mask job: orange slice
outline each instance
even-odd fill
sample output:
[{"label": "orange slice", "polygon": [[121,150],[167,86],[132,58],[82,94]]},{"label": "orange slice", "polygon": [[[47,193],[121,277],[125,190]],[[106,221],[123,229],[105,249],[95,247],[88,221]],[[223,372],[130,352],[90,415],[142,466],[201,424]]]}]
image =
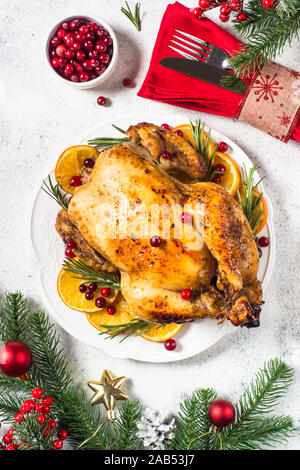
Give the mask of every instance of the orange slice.
[{"label": "orange slice", "polygon": [[116,311],[115,315],[109,315],[106,310],[107,309],[97,311],[93,313],[87,313],[87,318],[90,324],[98,330],[102,332],[106,332],[106,328],[99,327],[99,325],[109,325],[107,326],[125,324],[136,318],[136,316],[128,312],[128,304],[120,294],[114,304]]},{"label": "orange slice", "polygon": [[218,164],[222,164],[225,168],[225,174],[221,176],[221,180],[220,185],[229,192],[232,196],[235,196],[239,187],[240,189],[241,183],[241,173],[238,164],[227,154],[216,151],[212,164],[213,168]]},{"label": "orange slice", "polygon": [[[255,231],[255,235],[262,231],[267,222],[268,216],[268,207],[265,199],[262,195],[259,205],[259,213],[263,212],[263,214]],[[259,197],[261,193],[257,190],[259,189],[256,189],[253,191],[257,197]],[[244,194],[242,190],[240,190],[240,192],[242,200],[243,200],[244,196]]]},{"label": "orange slice", "polygon": [[[196,150],[196,145],[192,134],[191,129],[189,124],[183,124],[173,128],[173,131],[177,130],[181,130],[183,134],[183,138],[190,143]],[[209,147],[209,155],[211,156],[215,147],[212,141],[211,140]],[[205,139],[207,138],[207,134],[206,132],[204,133]]]},{"label": "orange slice", "polygon": [[56,165],[55,172],[55,177],[57,182],[63,191],[69,194],[73,194],[75,187],[70,186],[69,182],[73,176],[80,176],[82,169],[84,165],[84,161],[89,158],[94,160],[98,157],[98,152],[96,148],[86,145],[80,145],[78,146],[73,146],[66,149],[59,158]]},{"label": "orange slice", "polygon": [[163,342],[174,337],[181,329],[182,328],[182,324],[178,324],[172,323],[162,326],[160,325],[154,326],[146,332],[145,333],[141,335],[141,337],[149,341],[154,342]]},{"label": "orange slice", "polygon": [[[69,272],[62,268],[58,276],[57,283],[57,290],[60,297],[65,304],[70,308],[77,311],[84,312],[90,312],[88,313],[96,312],[100,309],[94,304],[96,299],[101,296],[101,288],[99,288],[94,292],[94,296],[93,300],[89,301],[85,298],[85,294],[79,291],[79,286],[84,282],[80,279],[72,278],[73,274]],[[110,304],[113,302],[118,294],[118,291],[112,291],[110,298],[106,298],[107,303]],[[104,308],[103,311],[107,311]]]}]

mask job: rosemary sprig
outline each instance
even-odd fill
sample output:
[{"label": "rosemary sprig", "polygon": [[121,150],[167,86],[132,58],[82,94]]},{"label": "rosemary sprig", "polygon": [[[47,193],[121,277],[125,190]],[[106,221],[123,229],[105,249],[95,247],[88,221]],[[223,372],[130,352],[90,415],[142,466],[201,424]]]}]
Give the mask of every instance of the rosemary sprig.
[{"label": "rosemary sprig", "polygon": [[64,269],[69,272],[75,275],[71,276],[77,279],[81,279],[85,283],[96,283],[100,287],[108,287],[116,290],[120,290],[120,281],[118,275],[109,273],[105,271],[98,272],[93,268],[80,259],[76,259],[66,258],[63,264]]},{"label": "rosemary sprig", "polygon": [[248,220],[252,230],[254,234],[255,234],[264,213],[264,211],[260,209],[260,202],[262,198],[263,194],[261,192],[259,196],[254,191],[265,177],[261,178],[255,185],[254,180],[254,174],[258,167],[255,163],[248,173],[244,164],[241,169],[242,175],[242,184],[241,191],[238,189],[237,191],[238,197],[244,213]]},{"label": "rosemary sprig", "polygon": [[70,199],[70,197],[66,194],[62,194],[62,193],[58,184],[54,185],[51,179],[50,174],[48,177],[48,184],[44,179],[41,189],[53,199],[65,210],[67,210]]},{"label": "rosemary sprig", "polygon": [[88,141],[88,144],[99,149],[103,149],[104,150],[112,147],[115,145],[121,144],[125,142],[129,142],[130,140],[129,138],[125,137],[121,138],[109,137],[97,137],[99,138],[95,138]]},{"label": "rosemary sprig", "polygon": [[196,147],[197,151],[202,155],[205,161],[207,168],[207,181],[211,181],[213,175],[217,173],[213,171],[212,165],[213,161],[217,148],[218,147],[214,146],[214,150],[210,156],[210,147],[211,139],[210,135],[211,131],[210,129],[205,136],[205,123],[200,120],[196,120],[195,125],[190,119],[190,127]]},{"label": "rosemary sprig", "polygon": [[113,127],[121,133],[125,135],[126,135],[126,131],[113,124],[112,123],[112,127]]},{"label": "rosemary sprig", "polygon": [[98,326],[107,330],[98,334],[102,335],[106,334],[108,335],[106,339],[112,339],[122,334],[126,336],[119,341],[121,342],[128,338],[128,337],[132,335],[139,336],[143,334],[156,325],[159,328],[165,325],[161,324],[150,322],[137,318],[136,318],[125,324],[115,325],[100,325]]},{"label": "rosemary sprig", "polygon": [[124,15],[129,19],[139,32],[140,30],[141,32],[141,28],[140,9],[140,5],[138,2],[135,6],[135,9],[133,13],[127,1],[126,0],[126,4],[127,10],[125,7],[121,7],[121,10]]}]

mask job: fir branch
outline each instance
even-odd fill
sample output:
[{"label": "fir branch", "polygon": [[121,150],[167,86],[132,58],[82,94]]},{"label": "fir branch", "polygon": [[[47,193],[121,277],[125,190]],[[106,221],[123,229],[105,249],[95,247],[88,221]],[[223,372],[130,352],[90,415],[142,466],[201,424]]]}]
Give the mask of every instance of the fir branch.
[{"label": "fir branch", "polygon": [[243,95],[245,92],[248,86],[249,85],[234,74],[230,74],[232,75],[224,75],[221,80],[221,84],[228,89],[241,94]]},{"label": "fir branch", "polygon": [[132,11],[127,1],[125,1],[127,9],[125,7],[121,7],[121,10],[123,14],[127,17],[136,28],[139,31],[141,31],[141,27],[140,10],[140,5],[138,2],[135,6],[135,9],[133,13]]},{"label": "fir branch", "polygon": [[[250,425],[255,427],[257,431],[259,431],[261,416],[268,413],[272,412],[279,403],[279,399],[285,395],[292,382],[294,375],[293,369],[280,359],[274,359],[264,364],[264,368],[259,370],[240,398],[236,406],[236,421],[229,428],[224,428],[223,447],[228,447],[232,444],[242,441],[242,437],[245,430],[250,429]],[[292,431],[288,420],[286,432]],[[283,427],[280,431],[283,432]]]},{"label": "fir branch", "polygon": [[257,170],[257,166],[255,163],[248,173],[244,164],[241,169],[242,175],[242,184],[241,191],[237,188],[237,193],[239,201],[243,209],[243,211],[248,220],[252,230],[254,234],[255,234],[261,220],[263,216],[264,212],[260,207],[260,203],[263,195],[261,192],[258,196],[255,192],[258,186],[264,178],[264,177],[259,180],[255,185],[254,180],[254,175]]},{"label": "fir branch", "polygon": [[174,431],[174,436],[169,447],[170,450],[210,450],[212,446],[213,435],[207,433],[210,433],[213,427],[207,416],[207,410],[209,406],[217,397],[216,392],[210,388],[208,389],[199,389],[195,391],[191,397],[187,397],[180,406],[180,410],[176,420],[177,426]]},{"label": "fir branch", "polygon": [[217,149],[216,145],[211,155],[210,153],[210,145],[212,141],[210,135],[211,131],[210,129],[207,133],[204,131],[205,127],[205,123],[200,120],[196,120],[195,124],[190,120],[190,128],[197,151],[202,155],[206,164],[207,170],[207,181],[211,181],[213,174],[213,166],[212,168],[213,160]]},{"label": "fir branch", "polygon": [[5,390],[5,393],[1,393],[0,396],[0,417],[1,421],[5,423],[9,423],[14,421],[14,417],[16,413],[19,413],[20,408],[21,404],[22,406],[21,399],[18,395],[13,395],[13,392],[9,390]]},{"label": "fir branch", "polygon": [[138,442],[136,434],[137,432],[137,424],[140,418],[141,412],[141,407],[138,401],[128,401],[122,403],[118,410],[119,414],[115,422],[115,426],[117,433],[119,436],[116,442],[115,441],[114,449],[121,450],[134,450],[138,449]]},{"label": "fir branch", "polygon": [[[45,435],[45,423],[41,424],[39,423],[36,415],[25,415],[23,421],[18,423],[14,424],[14,442],[18,443],[23,442],[22,450],[53,450],[53,437],[51,434]],[[30,445],[29,449],[26,446]]]},{"label": "fir branch", "polygon": [[67,210],[70,199],[70,196],[66,194],[62,194],[62,193],[58,184],[54,185],[51,179],[50,174],[48,177],[48,184],[47,182],[43,180],[42,190],[59,204],[62,208],[62,209]]},{"label": "fir branch", "polygon": [[15,293],[10,293],[6,294],[4,298],[1,302],[0,313],[0,321],[1,325],[0,334],[0,340],[4,342],[15,340],[26,342],[28,332],[26,328],[26,322],[30,311],[27,300],[23,296],[19,291]]},{"label": "fir branch", "polygon": [[109,273],[105,271],[97,271],[86,263],[80,259],[76,259],[66,258],[63,264],[64,269],[69,272],[74,274],[73,277],[77,279],[81,279],[85,283],[96,283],[100,287],[108,287],[116,290],[120,290],[120,281],[119,277],[115,274]]},{"label": "fir branch", "polygon": [[106,339],[113,339],[121,334],[125,334],[125,337],[120,340],[121,343],[131,335],[139,336],[145,333],[150,329],[155,326],[162,327],[165,325],[156,323],[149,322],[138,318],[134,318],[129,323],[117,325],[103,325],[101,324],[98,326],[106,330],[98,334],[101,335],[107,334],[108,335]]}]

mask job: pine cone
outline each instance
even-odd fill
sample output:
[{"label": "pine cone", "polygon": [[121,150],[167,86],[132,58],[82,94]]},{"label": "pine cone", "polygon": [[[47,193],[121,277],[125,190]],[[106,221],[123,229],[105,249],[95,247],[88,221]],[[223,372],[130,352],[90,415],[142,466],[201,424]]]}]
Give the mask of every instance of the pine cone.
[{"label": "pine cone", "polygon": [[175,426],[175,418],[171,419],[167,424],[167,416],[160,413],[147,408],[139,423],[137,425],[138,430],[137,435],[143,442],[144,447],[149,448],[155,450],[164,450],[173,436],[173,430]]}]

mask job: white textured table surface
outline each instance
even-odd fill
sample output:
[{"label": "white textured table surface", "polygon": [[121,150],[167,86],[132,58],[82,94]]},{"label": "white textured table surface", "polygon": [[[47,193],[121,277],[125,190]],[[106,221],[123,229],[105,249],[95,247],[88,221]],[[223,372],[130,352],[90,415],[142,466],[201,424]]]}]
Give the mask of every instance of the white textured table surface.
[{"label": "white textured table surface", "polygon": [[[0,157],[1,161],[0,182],[1,199],[0,210],[0,292],[20,290],[31,298],[35,305],[43,308],[28,266],[28,248],[25,233],[26,215],[32,190],[43,171],[56,161],[58,150],[75,142],[76,136],[102,120],[113,120],[130,112],[146,110],[161,113],[181,113],[192,118],[200,117],[197,113],[138,98],[136,94],[145,75],[162,15],[169,1],[142,1],[142,33],[138,33],[120,12],[121,0],[29,0],[25,3],[19,0],[0,0]],[[265,296],[261,328],[249,330],[239,328],[206,352],[187,360],[172,364],[145,364],[127,360],[112,359],[102,352],[83,344],[61,331],[62,343],[77,381],[84,385],[90,379],[96,379],[105,367],[115,374],[128,376],[129,395],[156,409],[170,411],[175,409],[180,399],[196,387],[213,386],[225,397],[235,399],[256,370],[269,358],[281,356],[296,369],[296,381],[287,398],[282,400],[279,412],[291,414],[300,426],[300,184],[300,146],[293,142],[285,145],[254,129],[230,119],[201,114],[207,125],[220,131],[235,141],[261,169],[261,173],[268,175],[264,186],[274,205],[277,252],[273,277]],[[120,44],[120,61],[113,78],[99,90],[79,91],[60,83],[49,71],[44,61],[44,43],[48,30],[62,18],[79,11],[94,12],[111,24],[118,36]],[[286,48],[278,60],[282,63],[300,70],[299,44],[294,43],[292,48]],[[99,94],[109,97],[112,105],[102,108],[95,103]],[[127,76],[133,78],[136,84],[134,89],[124,89],[120,81]],[[292,449],[300,449],[300,433],[287,446]],[[196,0],[182,2],[190,7],[195,6]]]}]

